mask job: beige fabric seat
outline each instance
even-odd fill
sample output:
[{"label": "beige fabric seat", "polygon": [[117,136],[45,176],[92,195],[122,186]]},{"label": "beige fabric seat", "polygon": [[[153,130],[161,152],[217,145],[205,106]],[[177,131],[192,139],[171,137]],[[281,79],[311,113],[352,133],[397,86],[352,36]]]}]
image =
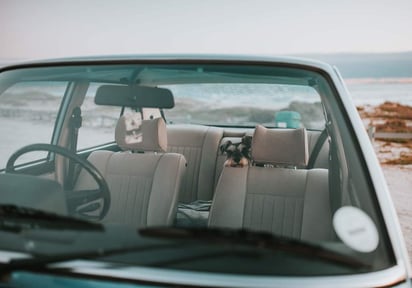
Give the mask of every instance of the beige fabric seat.
[{"label": "beige fabric seat", "polygon": [[217,185],[209,218],[208,226],[215,227],[242,228],[269,232],[278,235],[308,240],[328,240],[332,238],[331,219],[331,213],[328,188],[328,169],[316,169],[308,170],[294,168],[306,166],[308,159],[308,143],[305,129],[285,130],[271,130],[259,125],[255,131],[252,142],[252,158],[254,162],[254,166],[242,168],[234,167],[224,167]]},{"label": "beige fabric seat", "polygon": [[182,190],[179,201],[183,203],[190,203],[197,200],[212,200],[215,184],[216,162],[218,154],[220,141],[223,136],[223,129],[214,127],[210,127],[198,125],[168,125],[168,151],[183,154],[187,161],[187,167],[186,174],[183,179]]},{"label": "beige fabric seat", "polygon": [[[167,146],[167,137],[166,126],[162,118],[141,121],[137,113],[120,117],[117,125],[115,138],[117,143],[123,150],[122,152],[96,151],[89,156],[88,160],[98,168],[108,183],[111,195],[111,205],[107,214],[102,222],[113,222],[130,224],[136,227],[142,227],[160,225],[171,225],[174,221],[181,183],[186,167],[186,161],[183,155],[175,153],[165,153]],[[77,188],[91,187],[93,180],[83,171],[78,178]]]}]

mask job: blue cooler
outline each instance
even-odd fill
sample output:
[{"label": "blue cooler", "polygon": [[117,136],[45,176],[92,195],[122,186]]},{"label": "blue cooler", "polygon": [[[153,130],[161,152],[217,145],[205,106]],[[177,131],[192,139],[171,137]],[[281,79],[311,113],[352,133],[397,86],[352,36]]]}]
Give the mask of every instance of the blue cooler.
[{"label": "blue cooler", "polygon": [[295,111],[280,111],[275,113],[275,123],[276,127],[283,128],[300,128],[301,126],[301,114]]}]

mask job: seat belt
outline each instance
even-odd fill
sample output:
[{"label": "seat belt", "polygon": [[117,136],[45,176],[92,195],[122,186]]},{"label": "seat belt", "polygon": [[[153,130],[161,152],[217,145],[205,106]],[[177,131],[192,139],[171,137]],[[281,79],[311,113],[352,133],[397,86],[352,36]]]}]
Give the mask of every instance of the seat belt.
[{"label": "seat belt", "polygon": [[321,133],[318,138],[316,143],[313,149],[308,162],[307,169],[312,169],[314,166],[316,160],[325,142],[328,137],[327,129],[325,128]]},{"label": "seat belt", "polygon": [[[74,153],[77,153],[77,149],[78,131],[82,124],[82,120],[81,111],[80,107],[75,107],[73,110],[70,120],[69,124],[70,130],[70,141],[69,150]],[[74,161],[69,159],[69,163],[67,177],[66,185],[65,185],[67,189],[73,189],[75,182],[75,168]]]}]

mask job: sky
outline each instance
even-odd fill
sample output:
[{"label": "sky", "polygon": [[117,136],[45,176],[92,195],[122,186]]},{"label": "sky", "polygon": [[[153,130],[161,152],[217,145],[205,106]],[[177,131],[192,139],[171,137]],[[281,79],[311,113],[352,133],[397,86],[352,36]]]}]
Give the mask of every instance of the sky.
[{"label": "sky", "polygon": [[412,0],[287,0],[283,1],[271,0],[126,0],[111,1],[107,0],[0,0],[0,59],[37,59],[95,55],[177,53],[279,55],[288,55],[314,53],[364,52],[370,53],[412,51]]}]

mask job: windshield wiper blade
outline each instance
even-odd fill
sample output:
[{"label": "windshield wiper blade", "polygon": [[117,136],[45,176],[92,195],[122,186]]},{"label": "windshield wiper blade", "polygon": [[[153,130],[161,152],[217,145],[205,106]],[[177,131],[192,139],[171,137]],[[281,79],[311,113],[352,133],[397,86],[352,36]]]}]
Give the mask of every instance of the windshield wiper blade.
[{"label": "windshield wiper blade", "polygon": [[301,256],[320,259],[355,268],[370,268],[370,265],[363,262],[353,257],[328,249],[324,247],[303,241],[276,235],[266,232],[257,231],[242,229],[229,229],[193,227],[187,228],[167,227],[161,228],[157,227],[155,228],[145,228],[139,230],[140,235],[150,237],[174,239],[185,239],[217,244],[228,243],[255,247],[265,249],[289,252]]},{"label": "windshield wiper blade", "polygon": [[95,259],[103,257],[108,257],[114,255],[135,252],[146,252],[152,250],[158,250],[182,247],[183,243],[179,243],[157,242],[159,243],[147,244],[140,244],[123,247],[107,248],[98,248],[91,250],[67,253],[59,253],[52,255],[33,254],[34,258],[14,259],[10,261],[3,266],[0,265],[2,270],[11,271],[18,269],[25,269],[40,270],[52,264],[81,259],[86,260]]},{"label": "windshield wiper blade", "polygon": [[0,229],[12,232],[18,233],[24,230],[33,229],[71,230],[104,231],[103,225],[95,223],[80,219],[60,215],[53,213],[47,212],[32,208],[22,207],[14,205],[4,205],[0,205]]}]

